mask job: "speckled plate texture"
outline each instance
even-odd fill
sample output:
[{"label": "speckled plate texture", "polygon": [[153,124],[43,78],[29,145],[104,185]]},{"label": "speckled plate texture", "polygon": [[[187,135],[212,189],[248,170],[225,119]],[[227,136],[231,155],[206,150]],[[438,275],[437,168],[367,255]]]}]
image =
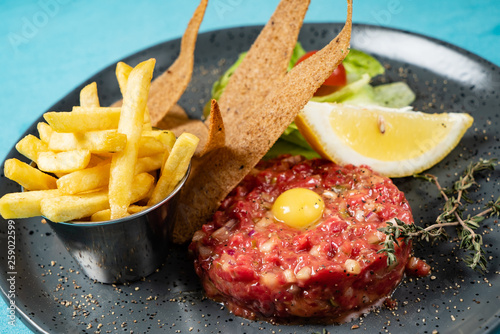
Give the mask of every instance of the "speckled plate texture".
[{"label": "speckled plate texture", "polygon": [[[310,325],[274,325],[261,321],[255,322],[233,316],[221,305],[205,298],[185,246],[174,247],[163,265],[157,272],[138,282],[119,286],[96,283],[85,276],[47,224],[42,224],[40,218],[15,220],[16,242],[16,297],[17,313],[32,330],[47,333],[311,333],[326,331],[332,333],[494,333],[500,325],[500,279],[499,256],[500,224],[494,218],[487,221],[483,234],[489,265],[489,272],[483,276],[467,268],[459,259],[463,255],[453,240],[434,246],[427,244],[415,245],[415,253],[433,266],[432,276],[419,279],[405,279],[393,295],[399,305],[395,310],[382,309],[346,324],[336,326]],[[374,84],[405,80],[418,96],[414,108],[428,112],[470,112],[476,120],[454,151],[429,172],[438,176],[443,186],[449,186],[470,162],[481,158],[499,157],[500,68],[470,53],[446,43],[406,32],[372,26],[356,25],[353,31],[352,46],[370,53],[382,61],[387,69],[386,74],[376,79]],[[262,27],[243,27],[200,34],[198,41],[192,82],[179,102],[192,117],[200,117],[203,105],[209,97],[211,85],[235,60],[240,52],[247,50]],[[415,221],[420,224],[432,222],[439,213],[443,202],[434,186],[419,179],[404,178],[395,180],[398,187],[405,192],[413,210]],[[87,83],[97,80],[102,105],[108,105],[120,97],[113,64],[80,86],[49,110],[69,110],[78,103],[78,92]],[[125,59],[131,66],[152,56],[157,59],[156,75],[166,70],[178,53],[180,41],[174,40],[147,49]],[[305,24],[299,38],[306,50],[321,48],[341,30],[341,24]],[[475,200],[489,201],[500,194],[499,171],[482,174],[477,180],[482,186],[472,195]],[[4,294],[8,291],[7,238],[7,220],[0,222],[0,284]],[[2,175],[0,179],[0,195],[21,189]],[[36,133],[37,119],[26,133]],[[22,158],[13,148],[8,157]]]}]

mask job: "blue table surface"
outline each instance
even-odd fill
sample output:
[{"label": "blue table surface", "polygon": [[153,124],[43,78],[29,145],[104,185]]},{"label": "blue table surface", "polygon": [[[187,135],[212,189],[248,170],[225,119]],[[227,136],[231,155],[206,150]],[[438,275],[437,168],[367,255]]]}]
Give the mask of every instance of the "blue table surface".
[{"label": "blue table surface", "polygon": [[[22,134],[42,113],[82,82],[105,67],[140,50],[182,35],[189,19],[199,1],[154,0],[149,1],[117,0],[108,1],[40,0],[1,0],[0,5],[0,63],[2,67],[0,77],[0,116],[2,120],[0,135],[0,157],[4,158]],[[500,2],[496,0],[447,0],[443,1],[427,0],[355,0],[353,22],[386,26],[423,34],[449,42],[477,54],[495,64],[500,66]],[[232,27],[267,23],[279,0],[210,0],[200,32]],[[345,3],[341,0],[312,0],[305,22],[343,22],[345,18]],[[7,305],[0,299],[0,333],[32,333],[18,318],[14,327],[8,324]],[[0,251],[5,253],[8,247],[2,243]]]}]

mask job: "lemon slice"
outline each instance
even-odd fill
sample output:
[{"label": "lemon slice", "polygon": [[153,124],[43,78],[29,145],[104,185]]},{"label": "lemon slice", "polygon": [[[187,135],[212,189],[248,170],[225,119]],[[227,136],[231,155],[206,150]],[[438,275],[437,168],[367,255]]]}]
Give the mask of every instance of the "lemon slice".
[{"label": "lemon slice", "polygon": [[453,113],[431,114],[413,111],[409,108],[395,109],[372,106],[354,106],[339,104],[309,102],[295,120],[298,129],[313,148],[323,157],[340,164],[368,165],[374,170],[388,177],[402,177],[421,172],[433,166],[443,159],[458,143],[473,122],[473,118],[469,115],[464,113]]}]

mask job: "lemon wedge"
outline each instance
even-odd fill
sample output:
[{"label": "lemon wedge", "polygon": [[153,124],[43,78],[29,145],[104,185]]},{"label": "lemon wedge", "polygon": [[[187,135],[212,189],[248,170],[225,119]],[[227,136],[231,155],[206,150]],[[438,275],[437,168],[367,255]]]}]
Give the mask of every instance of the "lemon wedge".
[{"label": "lemon wedge", "polygon": [[295,121],[299,130],[308,142],[322,157],[341,164],[368,165],[374,170],[388,177],[402,177],[421,172],[435,165],[453,150],[473,122],[473,118],[465,113],[448,113],[434,114],[412,111],[410,107],[399,109],[386,108],[375,106],[356,106],[328,103],[309,102],[297,117]]}]

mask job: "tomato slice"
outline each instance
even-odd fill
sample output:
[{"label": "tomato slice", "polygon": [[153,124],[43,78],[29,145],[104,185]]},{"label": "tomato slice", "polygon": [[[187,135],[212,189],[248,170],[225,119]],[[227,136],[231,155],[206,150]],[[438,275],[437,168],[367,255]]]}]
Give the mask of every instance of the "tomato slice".
[{"label": "tomato slice", "polygon": [[323,85],[332,86],[345,86],[347,82],[346,73],[345,69],[342,63],[341,62],[331,75],[327,78],[323,84]]},{"label": "tomato slice", "polygon": [[[322,85],[331,86],[335,86],[337,87],[346,85],[347,81],[345,68],[344,67],[341,63],[325,81]],[[302,61],[308,58],[317,52],[317,50],[313,51],[309,51],[298,60],[295,65],[299,64]]]}]

